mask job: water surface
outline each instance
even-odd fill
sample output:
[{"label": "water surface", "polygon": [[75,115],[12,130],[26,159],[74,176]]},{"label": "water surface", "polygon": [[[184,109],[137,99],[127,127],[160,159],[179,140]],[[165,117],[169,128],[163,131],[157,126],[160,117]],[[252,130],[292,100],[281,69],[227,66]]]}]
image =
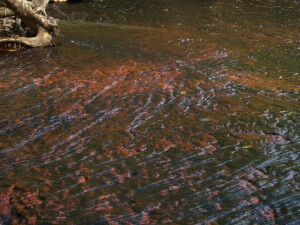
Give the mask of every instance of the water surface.
[{"label": "water surface", "polygon": [[222,0],[218,1],[172,0],[158,1],[110,0],[98,1],[94,0],[67,4],[52,4],[47,8],[50,15],[59,19],[61,33],[56,41],[63,45],[53,48],[31,49],[15,53],[1,52],[0,63],[0,223],[9,224],[14,222],[49,224],[299,224],[299,185],[300,115],[299,106],[300,84],[299,73],[300,47],[299,30],[300,6],[298,1],[254,1]]}]

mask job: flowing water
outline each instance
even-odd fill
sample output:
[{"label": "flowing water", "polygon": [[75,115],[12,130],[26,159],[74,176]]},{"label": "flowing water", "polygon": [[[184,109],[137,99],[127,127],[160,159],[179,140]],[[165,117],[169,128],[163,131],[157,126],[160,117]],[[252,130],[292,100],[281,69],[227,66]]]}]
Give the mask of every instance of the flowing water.
[{"label": "flowing water", "polygon": [[150,0],[146,1],[128,0],[96,0],[48,5],[48,13],[59,20],[61,33],[56,41],[62,45],[51,48],[32,49],[16,52],[0,52],[0,224],[127,224],[300,224],[299,214],[300,93],[300,4],[298,0],[277,1],[273,0]]}]

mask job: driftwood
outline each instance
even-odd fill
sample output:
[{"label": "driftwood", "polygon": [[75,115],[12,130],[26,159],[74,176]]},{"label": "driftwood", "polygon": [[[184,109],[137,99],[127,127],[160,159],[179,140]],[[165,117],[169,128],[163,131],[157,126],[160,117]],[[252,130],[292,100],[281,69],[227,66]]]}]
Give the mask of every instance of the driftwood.
[{"label": "driftwood", "polygon": [[45,11],[45,8],[49,0],[35,0],[31,1],[23,0],[0,0],[0,48],[20,48],[20,46],[34,47],[38,47],[50,45],[54,36],[58,35],[59,31],[57,24],[52,17],[48,17]]}]

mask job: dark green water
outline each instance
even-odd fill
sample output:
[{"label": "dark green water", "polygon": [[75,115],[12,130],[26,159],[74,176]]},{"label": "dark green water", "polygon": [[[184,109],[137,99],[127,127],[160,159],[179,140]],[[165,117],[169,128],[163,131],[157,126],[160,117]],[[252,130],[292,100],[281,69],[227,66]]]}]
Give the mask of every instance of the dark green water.
[{"label": "dark green water", "polygon": [[50,15],[59,19],[61,35],[55,40],[63,45],[53,48],[32,49],[15,53],[0,52],[0,223],[51,224],[300,224],[299,216],[300,84],[299,74],[300,70],[300,5],[298,1],[186,0],[151,0],[145,1],[123,0],[97,0],[65,4],[50,4],[47,10]]}]

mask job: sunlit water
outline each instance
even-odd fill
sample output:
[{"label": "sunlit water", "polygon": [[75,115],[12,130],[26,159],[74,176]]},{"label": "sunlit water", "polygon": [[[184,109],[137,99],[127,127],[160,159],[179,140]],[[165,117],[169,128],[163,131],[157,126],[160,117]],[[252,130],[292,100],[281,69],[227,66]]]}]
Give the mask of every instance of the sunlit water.
[{"label": "sunlit water", "polygon": [[300,89],[300,39],[299,32],[300,6],[299,1],[243,1],[234,0],[208,1],[152,0],[146,1],[97,0],[70,4],[51,4],[48,8],[48,13],[59,20],[61,35],[55,40],[63,45],[53,48],[31,49],[23,52],[0,52],[0,223],[80,224],[299,224],[299,187],[300,115],[299,105]]}]

